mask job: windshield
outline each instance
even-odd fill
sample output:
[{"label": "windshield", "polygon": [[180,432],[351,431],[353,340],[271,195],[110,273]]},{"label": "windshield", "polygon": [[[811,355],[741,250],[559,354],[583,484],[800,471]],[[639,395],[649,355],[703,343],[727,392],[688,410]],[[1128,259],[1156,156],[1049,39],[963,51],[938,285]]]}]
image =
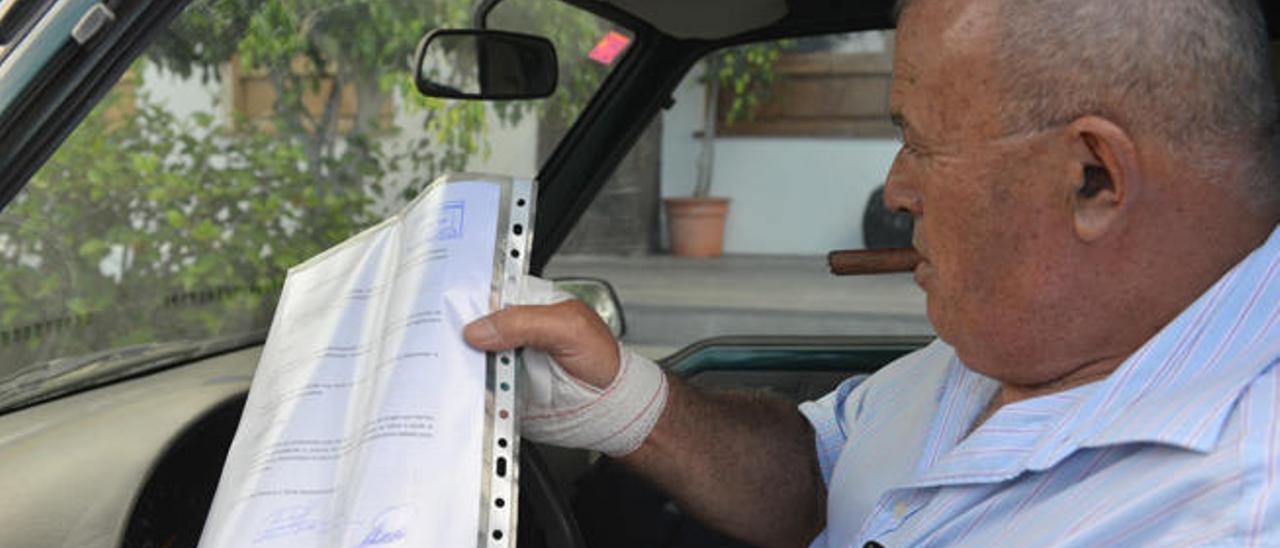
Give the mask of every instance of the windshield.
[{"label": "windshield", "polygon": [[[409,69],[415,44],[430,28],[470,26],[472,0],[436,0],[431,2],[315,0],[305,2],[197,0],[150,46],[0,216],[0,410],[66,388],[59,378],[88,384],[139,366],[137,357],[164,347],[163,356],[190,355],[180,347],[207,349],[209,339],[244,341],[243,334],[262,334],[269,323],[287,269],[397,210],[440,173],[465,170],[530,177],[626,50],[629,32],[563,3],[534,0],[510,0],[499,5],[490,20],[519,21],[505,28],[544,34],[556,44],[561,62],[559,91],[550,99],[533,102],[478,103],[424,98],[414,91]],[[91,365],[95,376],[68,374]]]}]

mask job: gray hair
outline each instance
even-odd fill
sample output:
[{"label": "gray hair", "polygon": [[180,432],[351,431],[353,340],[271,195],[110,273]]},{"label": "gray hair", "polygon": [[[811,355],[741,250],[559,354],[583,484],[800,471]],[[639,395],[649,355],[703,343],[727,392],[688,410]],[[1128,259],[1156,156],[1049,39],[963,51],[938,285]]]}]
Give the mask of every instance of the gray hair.
[{"label": "gray hair", "polygon": [[[1220,177],[1235,170],[1253,190],[1265,190],[1273,198],[1280,197],[1280,169],[1275,160],[1280,134],[1277,130],[1278,111],[1268,36],[1257,0],[1008,0],[1000,4],[995,64],[1004,93],[1004,118],[1011,131],[1027,131],[1049,127],[1089,114],[1104,116],[1132,132],[1156,136],[1200,167],[1199,171]],[[1242,146],[1252,147],[1247,156],[1253,165],[1241,166],[1239,158],[1229,158],[1221,152]],[[914,0],[898,0],[898,14]],[[1229,159],[1235,167],[1223,165]]]}]

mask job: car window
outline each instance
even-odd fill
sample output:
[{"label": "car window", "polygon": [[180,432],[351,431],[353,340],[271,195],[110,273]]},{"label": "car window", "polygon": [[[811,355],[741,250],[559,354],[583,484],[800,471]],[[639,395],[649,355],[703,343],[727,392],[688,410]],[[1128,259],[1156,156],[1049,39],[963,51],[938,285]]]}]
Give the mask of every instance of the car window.
[{"label": "car window", "polygon": [[[837,278],[827,274],[825,256],[830,250],[910,246],[911,218],[885,211],[878,193],[899,146],[887,109],[894,34],[890,31],[870,31],[755,43],[716,52],[697,64],[673,93],[673,104],[658,117],[592,205],[546,270],[552,276],[579,275],[602,277],[614,283],[627,315],[629,342],[656,358],[704,338],[726,335],[926,335],[932,332],[925,318],[924,296],[908,274]],[[696,239],[698,225],[711,228],[709,240]],[[723,230],[713,225],[716,214],[723,213]],[[720,254],[706,259],[683,255]]]},{"label": "car window", "polygon": [[154,348],[157,344],[263,331],[269,323],[287,269],[399,209],[439,173],[464,170],[533,177],[543,148],[558,139],[567,124],[624,55],[630,36],[625,30],[559,2],[530,12],[520,0],[497,13],[517,13],[563,47],[560,91],[546,101],[487,103],[422,98],[414,89],[408,68],[419,39],[430,28],[471,26],[472,0],[397,2],[321,0],[312,2],[195,0],[146,51],[0,215],[0,396],[42,389],[29,375],[3,382],[18,371],[76,356],[112,357],[113,348]]}]

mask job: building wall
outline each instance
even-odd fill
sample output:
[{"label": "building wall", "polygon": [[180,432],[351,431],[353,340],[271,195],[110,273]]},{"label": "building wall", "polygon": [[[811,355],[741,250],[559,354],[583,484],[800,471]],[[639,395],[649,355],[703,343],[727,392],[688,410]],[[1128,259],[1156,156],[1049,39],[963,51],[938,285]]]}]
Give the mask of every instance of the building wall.
[{"label": "building wall", "polygon": [[[490,107],[487,111],[487,129],[483,149],[487,152],[469,158],[465,168],[466,172],[510,176],[520,178],[533,178],[537,172],[537,116],[524,115],[516,124],[509,124],[500,119],[496,112]],[[409,111],[396,104],[394,123],[401,132],[385,138],[384,145],[396,149],[406,147],[429,135],[422,127],[426,114],[421,111]],[[377,208],[389,215],[398,211],[406,204],[400,197],[400,190],[424,178],[421,174],[413,173],[411,167],[406,166],[399,172],[388,172],[387,191]],[[397,103],[403,99],[396,97]]]},{"label": "building wall", "polygon": [[[731,204],[726,230],[725,252],[735,254],[824,254],[833,249],[862,247],[861,219],[866,201],[873,190],[882,183],[899,145],[892,139],[721,137],[716,143],[711,195],[730,198]],[[693,193],[700,142],[696,135],[702,124],[705,93],[697,69],[676,89],[674,106],[663,114],[661,193],[663,197],[689,196]]]}]

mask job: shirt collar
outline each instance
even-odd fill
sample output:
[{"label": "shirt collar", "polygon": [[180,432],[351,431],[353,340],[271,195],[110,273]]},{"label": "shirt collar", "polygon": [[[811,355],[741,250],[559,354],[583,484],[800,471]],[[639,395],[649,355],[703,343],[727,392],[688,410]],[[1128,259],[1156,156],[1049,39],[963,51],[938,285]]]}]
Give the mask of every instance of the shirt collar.
[{"label": "shirt collar", "polygon": [[912,487],[1007,480],[1025,471],[1048,470],[1079,449],[1131,443],[1156,443],[1198,452],[1209,452],[1216,446],[1236,401],[1253,380],[1280,359],[1280,226],[1261,247],[1251,253],[1102,381],[1005,406],[968,437],[964,434],[988,402],[996,383],[952,361],[953,381],[940,397],[939,411]]}]

